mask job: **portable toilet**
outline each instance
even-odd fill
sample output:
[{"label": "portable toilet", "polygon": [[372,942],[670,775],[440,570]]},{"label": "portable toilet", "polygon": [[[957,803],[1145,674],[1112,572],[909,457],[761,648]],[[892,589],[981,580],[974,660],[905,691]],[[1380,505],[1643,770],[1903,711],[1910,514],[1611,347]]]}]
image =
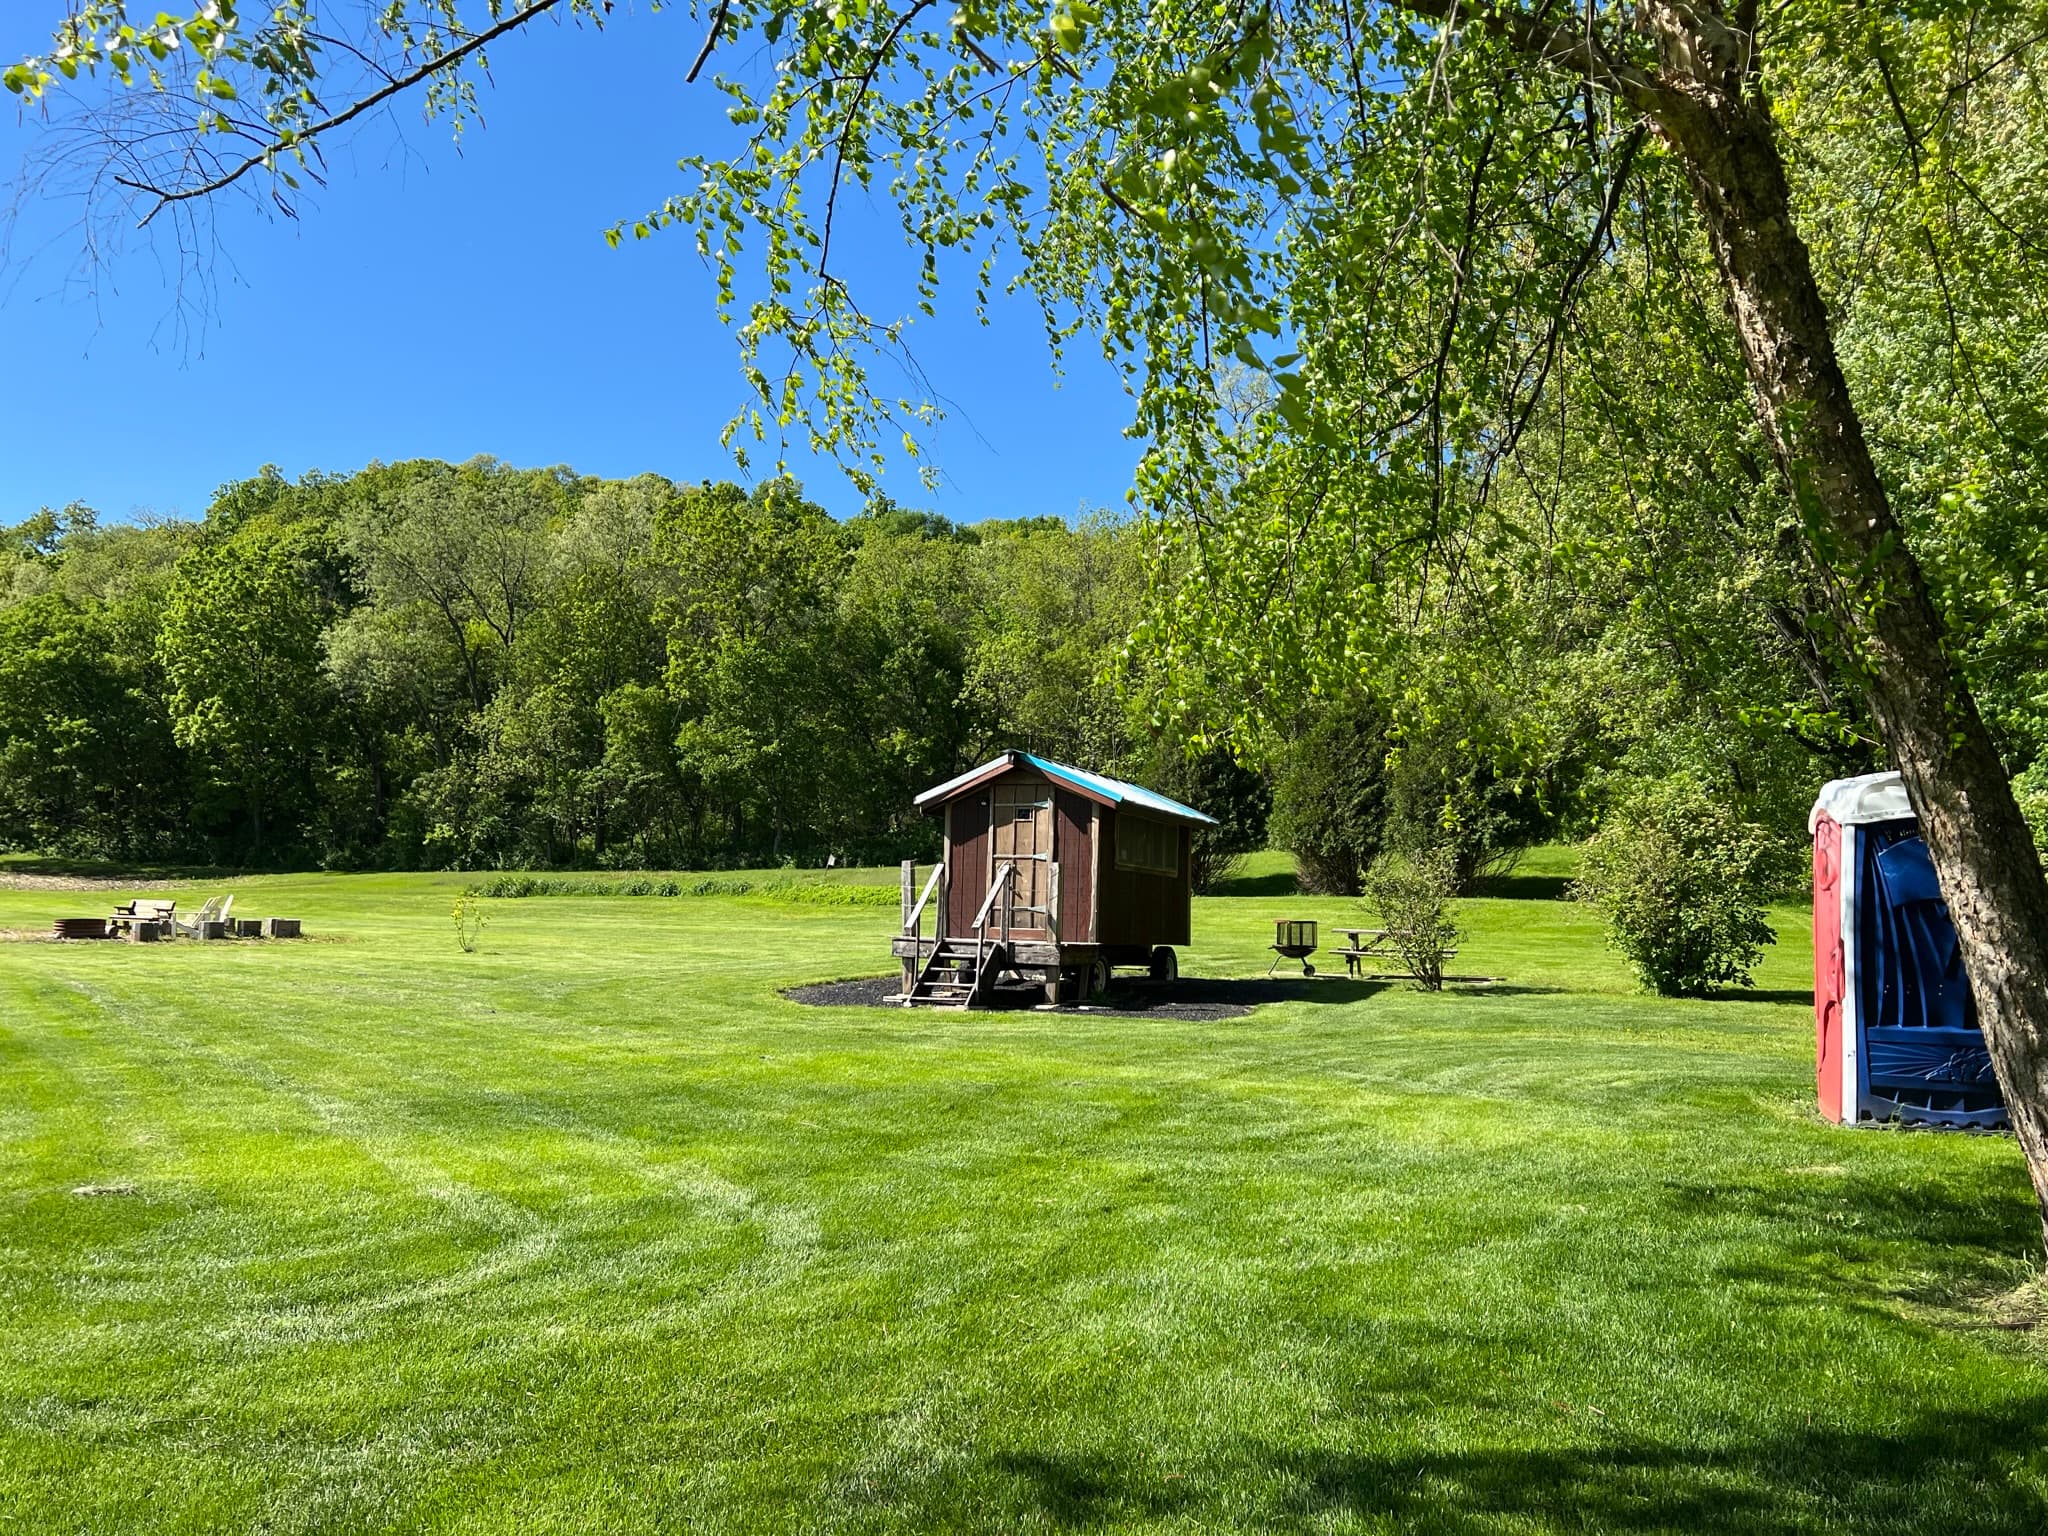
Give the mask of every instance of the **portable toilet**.
[{"label": "portable toilet", "polygon": [[1808,820],[1814,843],[1814,934],[1817,1084],[1822,1114],[1842,1124],[1899,1121],[1956,1126],[1996,1126],[2006,1121],[2002,1098],[1977,1019],[1954,928],[1901,776],[1894,772],[1835,781],[1824,786]]}]

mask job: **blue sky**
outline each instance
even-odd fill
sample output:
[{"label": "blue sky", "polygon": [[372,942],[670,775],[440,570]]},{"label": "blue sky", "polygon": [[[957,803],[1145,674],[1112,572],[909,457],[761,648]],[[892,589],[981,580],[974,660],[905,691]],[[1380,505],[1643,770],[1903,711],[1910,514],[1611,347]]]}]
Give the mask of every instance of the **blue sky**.
[{"label": "blue sky", "polygon": [[[605,246],[600,231],[684,186],[676,159],[732,142],[720,95],[682,80],[701,40],[698,24],[683,11],[618,15],[604,33],[547,23],[498,45],[484,119],[456,150],[445,123],[422,123],[414,107],[330,150],[331,185],[309,196],[300,221],[262,216],[240,199],[221,205],[209,319],[195,335],[176,335],[171,255],[135,243],[100,272],[96,299],[68,281],[79,249],[73,209],[54,201],[24,207],[0,293],[7,366],[0,374],[0,524],[78,498],[117,518],[144,511],[197,516],[216,485],[273,461],[290,474],[417,456],[499,458],[619,477],[649,469],[684,480],[737,475],[716,437],[742,396],[731,337],[713,316],[711,277],[681,238]],[[912,329],[913,351],[956,410],[931,440],[946,483],[926,494],[908,464],[893,466],[884,484],[900,501],[968,521],[1120,505],[1138,450],[1122,433],[1130,405],[1106,364],[1083,350],[1055,378],[1034,306],[1009,300],[987,329],[973,320],[965,287],[942,294],[939,316]],[[903,293],[915,259],[878,211],[841,235],[834,267],[869,292]],[[11,60],[40,47],[60,0],[19,0],[0,9],[0,54]],[[829,464],[792,462],[814,496],[843,516],[858,498]],[[9,113],[0,123],[0,175],[11,176],[38,132]]]}]

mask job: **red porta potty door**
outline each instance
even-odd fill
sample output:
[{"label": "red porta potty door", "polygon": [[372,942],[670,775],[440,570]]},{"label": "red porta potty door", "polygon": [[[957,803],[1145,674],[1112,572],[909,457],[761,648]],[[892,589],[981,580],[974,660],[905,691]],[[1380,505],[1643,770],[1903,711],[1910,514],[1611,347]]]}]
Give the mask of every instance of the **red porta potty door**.
[{"label": "red porta potty door", "polygon": [[1828,814],[1815,817],[1813,861],[1814,893],[1812,921],[1815,974],[1814,1001],[1816,1020],[1816,1074],[1819,1106],[1824,1117],[1837,1122],[1843,1121],[1846,969],[1842,932],[1842,905],[1844,894],[1844,828]]}]

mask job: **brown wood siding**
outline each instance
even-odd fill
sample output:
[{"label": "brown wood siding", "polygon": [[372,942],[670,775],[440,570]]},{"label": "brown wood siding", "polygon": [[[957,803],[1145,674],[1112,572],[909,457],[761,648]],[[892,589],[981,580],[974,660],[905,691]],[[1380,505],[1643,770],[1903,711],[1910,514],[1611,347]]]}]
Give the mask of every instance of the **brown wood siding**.
[{"label": "brown wood siding", "polygon": [[1057,821],[1054,846],[1055,858],[1060,868],[1060,935],[1065,942],[1085,942],[1089,935],[1089,926],[1094,907],[1091,848],[1091,804],[1079,796],[1060,789],[1055,796]]},{"label": "brown wood siding", "polygon": [[1011,936],[1045,939],[1051,895],[1055,819],[1052,788],[1044,779],[1007,778],[990,785],[992,856],[996,864],[1010,863],[1015,875],[1004,904],[1004,922]]},{"label": "brown wood siding", "polygon": [[964,794],[948,804],[947,811],[952,854],[947,873],[947,934],[958,937],[970,936],[975,915],[986,892],[989,848],[989,795],[986,787]]},{"label": "brown wood siding", "polygon": [[1052,785],[1043,776],[1027,770],[1013,770],[959,795],[947,805],[954,854],[948,871],[948,934],[963,937],[972,936],[974,919],[988,890],[992,872],[990,822],[992,800],[997,789],[1034,789],[1049,797]]},{"label": "brown wood siding", "polygon": [[1188,878],[1189,833],[1185,828],[1179,829],[1179,875],[1166,876],[1118,868],[1115,856],[1116,812],[1101,808],[1096,823],[1097,835],[1104,840],[1101,851],[1098,936],[1103,945],[1130,946],[1186,945],[1191,942],[1191,889]]}]

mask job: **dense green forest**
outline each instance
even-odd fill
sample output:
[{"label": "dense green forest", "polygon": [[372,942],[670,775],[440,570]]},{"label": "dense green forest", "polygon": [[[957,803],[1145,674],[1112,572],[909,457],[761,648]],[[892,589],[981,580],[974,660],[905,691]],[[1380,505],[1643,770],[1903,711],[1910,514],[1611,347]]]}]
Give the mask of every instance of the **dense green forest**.
[{"label": "dense green forest", "polygon": [[966,529],[885,507],[842,525],[790,484],[678,486],[653,476],[613,483],[480,461],[459,466],[419,461],[290,482],[272,471],[223,487],[202,521],[105,526],[82,507],[40,515],[5,535],[12,557],[0,589],[0,843],[76,855],[326,866],[688,866],[909,854],[933,845],[909,798],[977,753],[1012,740],[1093,762],[1125,764],[1135,752],[1126,708],[1097,674],[1127,636],[1143,582],[1129,537],[1109,526],[1070,529],[1057,519]]},{"label": "dense green forest", "polygon": [[[1678,775],[1790,843],[1822,778],[1882,765],[1868,733],[1758,595],[1769,560],[1674,539],[1658,549],[1652,603],[1622,564],[1593,556],[1519,584],[1501,574],[1477,606],[1436,594],[1348,692],[1275,689],[1249,701],[1162,655],[1155,616],[1171,608],[1178,558],[1140,520],[1047,518],[963,526],[884,502],[837,522],[788,482],[677,485],[653,475],[615,482],[481,461],[405,463],[289,481],[273,470],[224,486],[202,520],[107,524],[82,507],[43,512],[0,537],[0,845],[74,856],[324,867],[687,867],[929,856],[936,831],[910,807],[917,790],[1013,744],[1162,785],[1224,817],[1205,865],[1271,838],[1297,851],[1312,885],[1347,890],[1381,846],[1451,843],[1469,877],[1536,839],[1588,830],[1605,807]],[[2039,679],[1998,689],[2018,768],[2035,759],[2026,709]],[[1225,737],[1219,724],[1248,717],[1265,728]]]}]

